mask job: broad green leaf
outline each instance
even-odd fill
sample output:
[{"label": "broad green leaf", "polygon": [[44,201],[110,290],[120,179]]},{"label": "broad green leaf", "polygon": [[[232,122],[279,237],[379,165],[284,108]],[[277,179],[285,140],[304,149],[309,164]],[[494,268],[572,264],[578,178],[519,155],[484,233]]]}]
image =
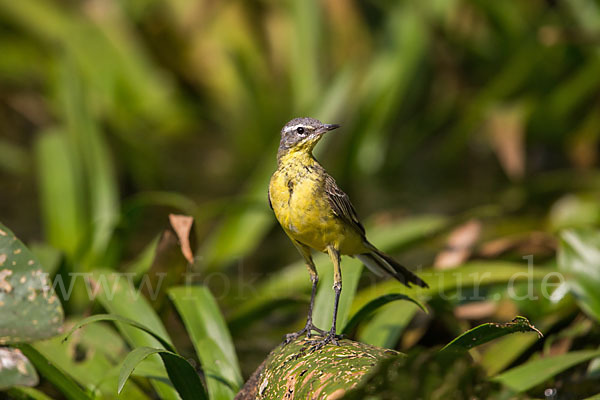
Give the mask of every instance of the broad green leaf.
[{"label": "broad green leaf", "polygon": [[92,397],[81,388],[73,379],[60,369],[50,360],[45,357],[32,346],[25,344],[18,345],[18,347],[34,366],[40,375],[42,376],[54,386],[69,400],[92,400]]},{"label": "broad green leaf", "polygon": [[[151,330],[153,335],[131,325],[117,322],[117,327],[131,347],[148,347],[159,348],[164,345],[155,336],[159,336],[165,341],[172,343],[162,322],[140,290],[133,285],[133,274],[120,274],[107,271],[98,271],[94,273],[90,287],[90,295],[94,295],[104,308],[111,314],[115,314],[133,320]],[[165,399],[177,399],[177,393],[172,387],[159,380],[151,380],[152,384],[160,396]],[[163,366],[159,356],[151,355],[147,361],[161,370]]]},{"label": "broad green leaf", "polygon": [[66,341],[75,331],[84,326],[91,323],[101,321],[111,321],[120,322],[141,330],[149,334],[159,341],[162,346],[166,349],[172,352],[176,351],[170,342],[156,333],[151,329],[142,324],[135,321],[129,318],[113,314],[98,314],[86,318],[76,323],[73,327],[65,336],[64,341]]},{"label": "broad green leaf", "polygon": [[539,384],[544,382],[558,374],[574,366],[600,356],[600,350],[591,351],[585,350],[583,351],[575,351],[556,356],[546,357],[532,361],[526,363],[513,368],[493,378],[493,381],[502,383],[518,393],[528,390]]},{"label": "broad green leaf", "polygon": [[125,384],[138,364],[148,357],[153,354],[158,354],[162,360],[172,383],[182,400],[208,399],[208,397],[198,375],[192,366],[182,357],[175,353],[162,349],[146,347],[138,347],[128,354],[123,363],[119,376],[118,393],[120,394]]},{"label": "broad green leaf", "polygon": [[415,304],[407,302],[393,302],[385,305],[378,309],[373,317],[368,323],[362,324],[358,333],[358,340],[375,346],[387,348],[395,348],[399,339],[406,328],[419,309]]},{"label": "broad green leaf", "polygon": [[[87,392],[99,399],[113,399],[118,382],[118,370],[120,362],[124,359],[130,350],[124,340],[113,327],[106,323],[100,322],[85,325],[69,335],[69,340],[65,342],[61,337],[56,337],[49,340],[39,341],[32,345],[37,351],[47,359],[52,360],[55,366],[63,371],[79,384],[85,388]],[[148,397],[137,384],[129,384],[122,395],[127,399],[136,400],[144,400]],[[65,325],[71,327],[78,321],[68,320]],[[166,378],[166,373],[161,371]]]},{"label": "broad green leaf", "polygon": [[81,170],[73,150],[69,143],[65,134],[61,129],[39,133],[35,146],[38,182],[42,209],[43,223],[47,240],[52,246],[63,251],[72,258],[76,256],[87,231],[86,229],[84,199]]},{"label": "broad green leaf", "polygon": [[[509,366],[519,357],[540,339],[535,335],[510,335],[500,338],[487,346],[479,361],[489,376],[495,375]],[[550,331],[556,324],[565,319],[570,317],[576,310],[572,307],[567,307],[566,309],[551,313],[535,324],[540,331]]]},{"label": "broad green leaf", "polygon": [[445,346],[441,351],[465,351],[472,348],[509,334],[520,332],[535,332],[539,338],[543,337],[542,333],[537,329],[524,317],[518,316],[510,322],[506,323],[485,323],[469,330],[456,338]]},{"label": "broad green leaf", "polygon": [[562,232],[560,245],[558,255],[558,262],[560,271],[565,275],[571,291],[577,299],[578,303],[587,314],[600,321],[600,267],[600,232],[589,230],[569,230]]},{"label": "broad green leaf", "polygon": [[36,258],[10,230],[0,223],[0,344],[32,341],[57,335],[60,331],[63,321],[63,310],[59,300],[55,294],[48,276]]},{"label": "broad green leaf", "polygon": [[191,338],[206,377],[208,389],[211,399],[232,399],[239,388],[243,383],[238,361],[229,331],[215,299],[207,288],[203,286],[172,287],[168,293],[182,319]]},{"label": "broad green leaf", "polygon": [[391,302],[401,300],[405,300],[413,303],[419,307],[423,311],[427,313],[428,312],[424,305],[419,301],[405,294],[390,294],[388,295],[384,295],[377,298],[368,303],[354,314],[343,329],[343,333],[346,334],[350,333],[358,324],[370,316],[374,311]]},{"label": "broad green leaf", "polygon": [[13,386],[37,386],[39,379],[37,373],[29,361],[18,348],[0,347],[0,390],[4,390]]},{"label": "broad green leaf", "polygon": [[91,113],[88,103],[88,92],[84,89],[82,79],[71,57],[65,56],[61,60],[58,81],[59,94],[62,113],[68,127],[67,131],[71,146],[75,151],[78,163],[82,166],[83,184],[86,194],[89,223],[90,237],[85,246],[86,254],[83,261],[87,270],[100,265],[105,265],[103,261],[107,251],[107,247],[117,221],[119,209],[117,189],[113,168],[113,163],[109,156],[109,152],[100,128]]}]

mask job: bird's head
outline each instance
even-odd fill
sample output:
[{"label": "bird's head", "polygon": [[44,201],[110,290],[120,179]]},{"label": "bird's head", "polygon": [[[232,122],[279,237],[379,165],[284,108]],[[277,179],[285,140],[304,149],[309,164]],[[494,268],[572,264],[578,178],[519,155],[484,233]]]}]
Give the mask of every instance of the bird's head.
[{"label": "bird's head", "polygon": [[305,118],[296,118],[288,122],[281,130],[281,139],[279,149],[279,154],[286,153],[293,151],[307,152],[311,152],[318,141],[322,138],[323,134],[339,127],[341,125],[333,124],[325,124],[313,118],[303,117]]}]

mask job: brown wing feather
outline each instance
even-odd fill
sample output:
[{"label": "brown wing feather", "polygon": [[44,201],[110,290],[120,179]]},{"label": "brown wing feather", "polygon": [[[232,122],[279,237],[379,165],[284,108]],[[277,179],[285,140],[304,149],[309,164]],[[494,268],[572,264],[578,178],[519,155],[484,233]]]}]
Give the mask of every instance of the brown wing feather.
[{"label": "brown wing feather", "polygon": [[355,229],[363,236],[365,235],[365,230],[358,218],[356,211],[347,194],[340,189],[334,179],[330,176],[326,174],[325,183],[325,192],[328,200],[333,210],[336,215]]}]

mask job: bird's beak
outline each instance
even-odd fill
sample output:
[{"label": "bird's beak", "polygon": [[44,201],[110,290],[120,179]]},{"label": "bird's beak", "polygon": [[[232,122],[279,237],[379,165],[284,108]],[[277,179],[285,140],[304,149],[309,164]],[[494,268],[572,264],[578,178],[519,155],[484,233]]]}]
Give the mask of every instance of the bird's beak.
[{"label": "bird's beak", "polygon": [[321,128],[317,131],[317,133],[322,134],[335,129],[339,128],[342,125],[336,124],[323,124]]}]

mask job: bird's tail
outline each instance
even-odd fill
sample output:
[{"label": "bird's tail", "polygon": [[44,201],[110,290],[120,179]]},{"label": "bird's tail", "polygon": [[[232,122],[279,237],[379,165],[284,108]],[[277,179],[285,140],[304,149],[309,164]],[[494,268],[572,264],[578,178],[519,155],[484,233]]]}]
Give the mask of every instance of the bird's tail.
[{"label": "bird's tail", "polygon": [[401,265],[388,255],[382,252],[368,243],[369,252],[357,255],[355,256],[368,267],[371,271],[380,276],[390,275],[407,286],[411,288],[411,283],[421,287],[428,288],[429,286],[423,280],[403,266]]}]

